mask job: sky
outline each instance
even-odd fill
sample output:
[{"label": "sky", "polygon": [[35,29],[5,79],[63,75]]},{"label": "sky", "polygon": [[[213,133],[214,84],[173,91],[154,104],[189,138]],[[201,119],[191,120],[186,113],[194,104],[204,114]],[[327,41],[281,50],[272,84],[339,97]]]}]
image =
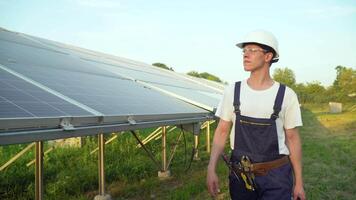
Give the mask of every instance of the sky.
[{"label": "sky", "polygon": [[287,67],[295,73],[297,83],[304,83],[317,81],[326,86],[331,85],[335,79],[336,73],[335,67],[340,65],[356,69],[356,0],[321,0],[289,1],[279,0],[261,1],[217,0],[85,0],[0,0],[0,27],[10,30],[48,39],[151,64],[157,62],[163,63],[181,73],[186,73],[190,71],[207,72],[213,74],[230,83],[249,77],[249,73],[243,70],[241,49],[234,45],[249,32],[260,28],[271,32],[277,37],[279,44],[280,58],[279,62],[272,65],[271,74],[275,68],[282,68]]}]

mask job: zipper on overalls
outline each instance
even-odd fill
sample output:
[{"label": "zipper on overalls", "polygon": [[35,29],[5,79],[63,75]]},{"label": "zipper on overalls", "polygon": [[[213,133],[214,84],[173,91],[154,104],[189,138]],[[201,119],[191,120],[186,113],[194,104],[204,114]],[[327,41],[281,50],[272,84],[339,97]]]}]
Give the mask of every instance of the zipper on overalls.
[{"label": "zipper on overalls", "polygon": [[270,126],[271,124],[270,123],[266,123],[252,122],[247,121],[243,120],[240,120],[241,123],[249,124],[253,125],[266,126]]}]

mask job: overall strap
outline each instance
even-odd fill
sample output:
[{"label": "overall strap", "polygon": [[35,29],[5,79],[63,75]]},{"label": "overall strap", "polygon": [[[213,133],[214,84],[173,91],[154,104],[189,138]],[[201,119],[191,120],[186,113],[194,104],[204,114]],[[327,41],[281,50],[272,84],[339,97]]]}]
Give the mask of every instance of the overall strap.
[{"label": "overall strap", "polygon": [[274,120],[275,120],[279,117],[279,113],[281,110],[284,97],[286,86],[282,84],[280,84],[277,95],[275,100],[273,109],[274,111],[272,115],[271,114],[271,119]]},{"label": "overall strap", "polygon": [[235,83],[234,98],[233,107],[234,105],[234,111],[236,115],[240,115],[240,95],[241,81],[239,81]]},{"label": "overall strap", "polygon": [[241,119],[240,104],[240,95],[241,81],[235,83],[234,98],[233,104],[234,108],[234,112],[236,116],[235,123],[235,135],[234,146],[234,150],[237,150],[237,135],[240,134],[241,130],[240,128],[241,126],[240,117]]}]

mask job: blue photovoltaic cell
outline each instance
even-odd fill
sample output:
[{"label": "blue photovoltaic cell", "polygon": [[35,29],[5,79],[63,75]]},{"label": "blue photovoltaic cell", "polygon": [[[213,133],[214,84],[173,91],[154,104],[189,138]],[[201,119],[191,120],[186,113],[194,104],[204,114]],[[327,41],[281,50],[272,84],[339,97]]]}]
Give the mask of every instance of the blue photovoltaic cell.
[{"label": "blue photovoltaic cell", "polygon": [[[0,51],[5,51],[5,47],[8,55],[10,53],[14,62],[6,62],[6,55],[0,54],[0,62],[8,68],[33,80],[80,103],[85,105],[105,115],[135,115],[154,114],[201,113],[206,111],[185,103],[172,97],[169,97],[153,90],[144,87],[130,80],[118,76],[112,73],[97,67],[94,65],[84,61],[79,58],[43,49],[0,41]],[[33,107],[39,109],[39,107],[33,104]],[[27,106],[24,102],[22,105]],[[37,111],[42,113],[42,110]]]},{"label": "blue photovoltaic cell", "polygon": [[[211,115],[205,105],[216,107],[220,93],[172,72],[162,70],[140,62],[83,49],[23,34],[14,33],[0,28],[0,144],[10,144],[95,134],[99,132],[109,132],[121,130],[159,126],[164,124],[195,123],[209,119]],[[157,87],[202,104],[205,109],[187,102],[156,89]]]},{"label": "blue photovoltaic cell", "polygon": [[0,37],[0,62],[5,66],[12,63],[25,66],[28,64],[35,66],[46,68],[51,68],[56,69],[56,68],[70,72],[78,72],[89,73],[98,75],[111,76],[112,74],[102,70],[80,60],[80,58],[71,56],[71,55],[64,53],[59,52],[61,51],[50,50],[47,48],[39,48],[32,46],[23,45],[20,43],[15,43],[7,41],[1,40],[1,34]]},{"label": "blue photovoltaic cell", "polygon": [[10,66],[11,69],[23,74],[35,81],[87,106],[97,111],[106,115],[141,115],[164,114],[189,113],[195,113],[204,112],[204,111],[194,106],[185,103],[172,97],[166,96],[160,93],[140,85],[130,80],[124,79],[117,77],[109,77],[77,72],[68,73],[67,71],[49,68],[45,70],[43,68],[27,65],[26,67],[22,66]]},{"label": "blue photovoltaic cell", "polygon": [[[177,74],[175,75],[170,74],[170,72],[162,72],[162,70],[156,69],[150,69],[150,71],[149,72],[147,68],[145,71],[140,71],[141,68],[135,67],[138,69],[136,69],[132,67],[123,66],[119,64],[114,65],[116,66],[106,64],[104,63],[97,62],[96,65],[100,66],[104,69],[106,69],[110,71],[113,71],[126,76],[131,77],[137,80],[143,81],[149,83],[155,83],[163,85],[169,85],[175,87],[190,89],[194,90],[199,91],[211,92],[211,89],[207,88],[183,78],[180,78]],[[89,61],[93,63],[95,62]]]},{"label": "blue photovoltaic cell", "polygon": [[72,116],[87,116],[92,115],[84,110],[65,101],[60,98],[45,91],[1,69],[0,70],[0,118],[21,118],[30,117],[34,118],[39,117]]},{"label": "blue photovoltaic cell", "polygon": [[[194,79],[194,77],[187,78],[187,75],[181,75],[175,72],[172,72],[168,70],[163,70],[159,68],[150,66],[146,64],[122,58],[120,58],[88,50],[72,47],[67,46],[62,44],[39,38],[35,38],[43,43],[48,45],[53,48],[60,51],[64,51],[70,54],[76,55],[86,61],[100,67],[105,68],[116,71],[123,75],[139,80],[149,83],[154,83],[176,87],[189,89],[197,91],[202,91],[206,93],[216,93],[221,95],[224,88],[222,84],[213,83],[209,83],[209,81],[199,80],[202,84],[197,84],[197,82],[188,79]],[[216,88],[223,90],[219,93],[218,93],[210,88],[202,85],[209,85],[209,84]]]},{"label": "blue photovoltaic cell", "polygon": [[43,45],[42,45],[34,40],[31,40],[27,39],[25,35],[21,33],[16,33],[8,31],[5,31],[0,29],[0,31],[1,35],[0,40],[5,41],[16,44],[20,44],[24,46],[30,46],[32,47],[45,49],[49,50],[50,49]]},{"label": "blue photovoltaic cell", "polygon": [[212,108],[217,107],[218,104],[220,100],[219,95],[215,93],[205,93],[202,91],[196,91],[192,92],[192,90],[185,88],[177,87],[166,85],[151,83],[151,84],[164,90],[167,91],[173,92],[175,94],[189,99],[190,100],[197,102],[201,104],[209,106]]},{"label": "blue photovoltaic cell", "polygon": [[93,66],[101,68],[104,71],[109,71],[120,75],[147,83],[166,91],[190,100],[197,102],[201,105],[203,104],[206,108],[212,109],[216,107],[222,96],[224,85],[205,80],[198,79],[193,77],[189,77],[186,75],[180,74],[167,70],[165,70],[132,60],[117,57],[101,53],[62,44],[44,39],[34,37],[33,39],[35,39],[46,45],[56,50],[66,52],[71,55],[75,55]]}]

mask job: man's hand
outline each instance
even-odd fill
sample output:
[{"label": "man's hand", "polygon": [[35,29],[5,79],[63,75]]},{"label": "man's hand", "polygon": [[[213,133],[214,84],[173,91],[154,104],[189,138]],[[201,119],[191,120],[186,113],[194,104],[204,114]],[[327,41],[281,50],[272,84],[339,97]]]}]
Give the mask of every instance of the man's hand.
[{"label": "man's hand", "polygon": [[208,190],[210,194],[213,198],[217,197],[217,196],[219,192],[219,185],[218,181],[219,183],[218,177],[215,171],[213,170],[209,170],[208,168],[207,179],[207,184]]},{"label": "man's hand", "polygon": [[213,144],[210,159],[207,171],[207,184],[208,190],[212,197],[216,197],[219,191],[219,183],[218,177],[216,173],[216,166],[218,162],[218,160],[224,149],[225,144],[227,140],[232,123],[231,122],[220,119],[220,120],[214,134]]},{"label": "man's hand", "polygon": [[305,193],[304,189],[302,184],[297,184],[294,186],[293,195],[293,200],[306,200]]}]

